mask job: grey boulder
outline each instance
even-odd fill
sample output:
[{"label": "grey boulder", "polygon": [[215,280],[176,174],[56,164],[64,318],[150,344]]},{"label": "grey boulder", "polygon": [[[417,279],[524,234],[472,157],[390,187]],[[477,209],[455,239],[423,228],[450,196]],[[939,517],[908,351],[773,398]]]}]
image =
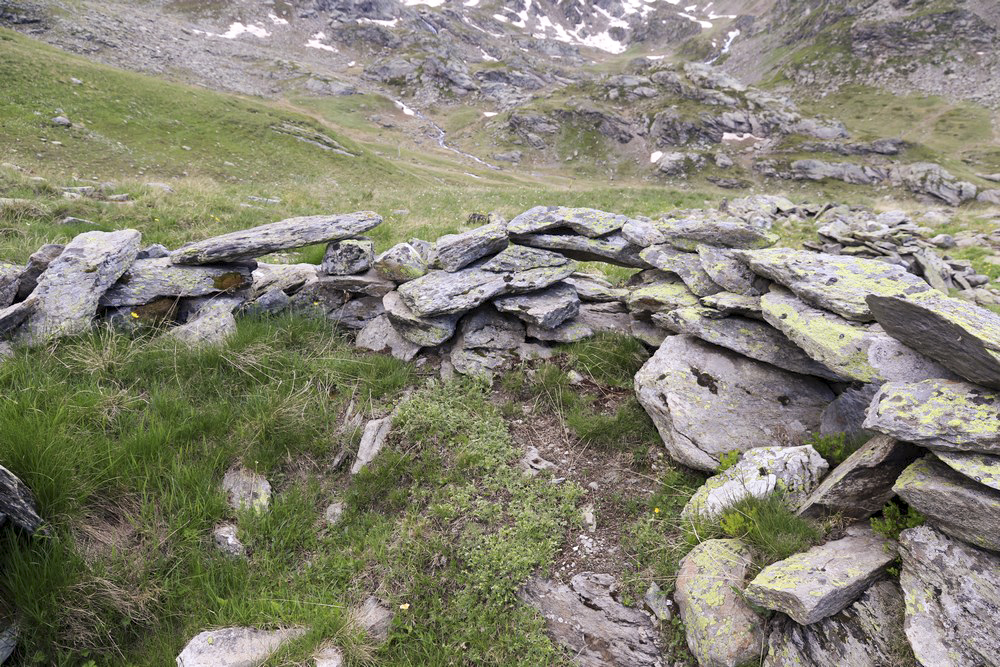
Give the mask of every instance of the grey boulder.
[{"label": "grey boulder", "polygon": [[454,335],[460,315],[456,314],[441,315],[430,317],[419,317],[406,305],[396,290],[386,294],[383,298],[383,306],[388,317],[393,326],[402,337],[414,344],[424,347],[434,347],[447,341]]},{"label": "grey boulder", "polygon": [[937,451],[935,453],[938,459],[956,471],[982,485],[1000,491],[1000,456],[996,456],[978,453]]},{"label": "grey boulder", "polygon": [[597,238],[591,238],[574,234],[531,234],[515,235],[511,237],[520,244],[536,248],[558,251],[565,256],[582,261],[599,261],[627,267],[645,268],[649,266],[639,255],[641,248],[628,242],[621,233],[616,232],[609,235]]},{"label": "grey boulder", "polygon": [[252,264],[236,263],[199,266],[186,266],[173,264],[168,258],[136,259],[113,286],[104,293],[99,302],[102,307],[119,307],[146,304],[162,296],[181,297],[204,296],[241,289],[252,284],[252,273],[256,267]]},{"label": "grey boulder", "polygon": [[177,667],[259,667],[273,654],[285,644],[304,635],[307,630],[298,628],[269,631],[246,627],[236,627],[203,632],[195,636],[176,658]]},{"label": "grey boulder", "polygon": [[494,299],[494,305],[498,311],[514,315],[529,324],[545,329],[552,329],[577,315],[580,310],[580,300],[575,289],[565,283],[560,282],[544,289],[519,295],[504,296]]},{"label": "grey boulder", "polygon": [[355,343],[357,347],[377,352],[388,352],[394,357],[403,361],[411,361],[421,349],[420,345],[412,342],[401,335],[385,313],[374,318],[358,333]]},{"label": "grey boulder", "polygon": [[439,267],[449,272],[455,272],[484,257],[495,254],[506,248],[509,242],[507,231],[504,225],[497,223],[492,223],[460,234],[446,235],[439,238],[436,242],[434,248],[434,256]]},{"label": "grey boulder", "polygon": [[742,295],[753,296],[758,296],[767,291],[767,281],[754,274],[750,268],[736,257],[731,249],[699,245],[697,251],[702,267],[712,281],[726,291]]},{"label": "grey boulder", "polygon": [[593,238],[605,236],[621,229],[629,219],[625,216],[587,208],[572,208],[559,206],[551,207],[537,206],[513,218],[508,225],[508,232],[512,235],[532,234],[557,229],[567,229],[584,236]]},{"label": "grey boulder", "polygon": [[640,257],[650,265],[658,269],[677,274],[693,293],[699,296],[706,296],[724,291],[723,287],[714,282],[702,266],[702,262],[698,254],[678,250],[672,246],[664,244],[652,246],[641,251]]},{"label": "grey boulder", "polygon": [[733,248],[766,248],[777,242],[778,237],[761,224],[731,217],[719,212],[689,212],[648,222],[628,222],[623,228],[623,235],[643,247],[661,243],[667,243],[681,250],[696,251],[699,245]]},{"label": "grey boulder", "polygon": [[427,273],[428,268],[425,260],[418,250],[409,243],[400,243],[381,254],[374,261],[374,267],[376,271],[382,278],[398,283],[403,283],[417,278]]},{"label": "grey boulder", "polygon": [[347,275],[363,273],[372,268],[375,256],[374,249],[374,244],[370,238],[357,238],[331,242],[327,247],[321,266],[321,271],[328,275]]}]

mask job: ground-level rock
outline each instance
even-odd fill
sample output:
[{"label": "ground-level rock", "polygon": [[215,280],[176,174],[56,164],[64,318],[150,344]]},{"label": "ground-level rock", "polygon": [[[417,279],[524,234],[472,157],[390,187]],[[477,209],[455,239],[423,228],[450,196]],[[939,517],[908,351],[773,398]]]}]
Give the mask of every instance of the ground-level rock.
[{"label": "ground-level rock", "polygon": [[4,515],[14,523],[28,532],[33,533],[43,526],[43,520],[38,513],[35,497],[31,490],[15,475],[4,467],[0,465],[0,515]]},{"label": "ground-level rock", "polygon": [[584,667],[653,667],[660,664],[660,652],[655,643],[658,634],[647,615],[638,610],[623,606],[612,597],[617,585],[610,575],[585,572],[575,575],[568,586],[537,578],[530,579],[519,595],[526,603],[539,610],[546,622],[547,630],[556,642],[565,647],[574,657],[575,663]]},{"label": "ground-level rock", "polygon": [[764,640],[764,622],[743,599],[742,593],[752,561],[750,551],[741,541],[732,539],[713,539],[700,543],[681,561],[677,576],[675,598],[681,618],[684,622],[688,647],[701,667],[739,667],[760,657]]},{"label": "ground-level rock", "polygon": [[900,579],[906,601],[905,634],[917,659],[923,667],[966,667],[971,665],[1000,666],[1000,636],[997,632],[997,616],[1000,611],[1000,555],[975,548],[927,526],[921,526],[901,532],[899,550],[902,560]]},{"label": "ground-level rock", "polygon": [[899,477],[893,490],[912,507],[928,518],[939,530],[977,546],[1000,552],[1000,491],[981,484],[957,472],[930,455],[911,464]]},{"label": "ground-level rock", "polygon": [[353,624],[364,630],[368,638],[377,643],[383,643],[388,639],[390,626],[394,616],[393,612],[381,603],[379,599],[374,596],[368,596],[362,604],[352,609],[351,614]]},{"label": "ground-level rock", "polygon": [[245,545],[238,539],[238,527],[234,524],[228,523],[217,526],[213,532],[213,540],[216,547],[218,549],[228,556],[235,558],[242,558],[246,556],[246,550]]},{"label": "ground-level rock", "polygon": [[364,428],[355,461],[351,469],[351,474],[354,475],[360,472],[362,468],[373,460],[381,450],[391,429],[392,420],[390,416],[369,421]]},{"label": "ground-level rock", "polygon": [[383,298],[383,306],[390,321],[402,337],[414,344],[424,347],[432,347],[444,343],[454,335],[460,315],[456,314],[451,314],[428,317],[419,317],[405,304],[398,292],[394,291],[386,294]]},{"label": "ground-level rock", "polygon": [[868,528],[855,527],[851,529],[846,537],[817,546],[766,567],[751,581],[746,590],[747,599],[762,607],[785,613],[799,624],[809,625],[839,612],[854,601],[876,580],[881,577],[896,555],[887,540],[875,534]]},{"label": "ground-level rock", "polygon": [[372,319],[358,334],[355,343],[357,347],[377,352],[388,351],[393,357],[405,361],[411,361],[420,350],[421,346],[411,342],[400,334],[393,325],[387,315],[383,314]]},{"label": "ground-level rock", "polygon": [[271,496],[271,486],[267,479],[259,474],[242,467],[234,467],[226,472],[222,481],[222,489],[226,494],[229,505],[235,510],[250,509],[257,513],[265,512],[269,508]]},{"label": "ground-level rock", "polygon": [[800,505],[798,511],[803,516],[817,517],[825,514],[840,513],[847,518],[859,520],[867,518],[880,511],[894,495],[893,485],[901,472],[919,456],[921,450],[911,444],[899,441],[885,435],[876,435],[834,469]]},{"label": "ground-level rock", "polygon": [[580,309],[580,300],[575,289],[567,284],[560,282],[542,290],[525,294],[500,297],[494,300],[494,306],[501,312],[513,314],[527,323],[546,329],[552,329],[577,315]]},{"label": "ground-level rock", "polygon": [[203,632],[194,637],[177,657],[177,667],[258,667],[284,644],[305,634],[305,629],[297,628],[269,631],[246,627],[235,627]]},{"label": "ground-level rock", "polygon": [[823,410],[835,396],[822,381],[784,371],[684,335],[668,337],[635,377],[635,388],[640,402],[653,419],[671,456],[686,465],[703,470],[715,470],[722,455],[733,450],[745,451],[763,443],[787,446],[801,444],[807,434],[816,430]]},{"label": "ground-level rock", "polygon": [[229,297],[220,297],[216,298],[204,297],[210,300],[203,303],[197,311],[195,315],[184,324],[168,330],[163,336],[193,348],[197,348],[221,344],[236,331],[236,321],[232,311],[238,306],[240,300]]}]

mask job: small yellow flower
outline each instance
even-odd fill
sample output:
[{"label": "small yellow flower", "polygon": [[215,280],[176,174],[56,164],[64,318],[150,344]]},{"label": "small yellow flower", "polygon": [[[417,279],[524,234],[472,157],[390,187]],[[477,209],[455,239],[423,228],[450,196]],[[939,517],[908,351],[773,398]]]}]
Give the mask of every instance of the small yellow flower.
[{"label": "small yellow flower", "polygon": [[155,218],[154,216],[154,221],[159,222],[159,218]]},{"label": "small yellow flower", "polygon": [[133,319],[137,319],[139,318],[139,314],[136,312],[132,311],[130,314]]},{"label": "small yellow flower", "polygon": [[654,513],[660,513],[660,509],[659,507],[655,507],[654,509]]},{"label": "small yellow flower", "polygon": [[399,605],[399,608],[404,611],[408,610],[410,606],[410,604],[408,603],[404,603]]}]

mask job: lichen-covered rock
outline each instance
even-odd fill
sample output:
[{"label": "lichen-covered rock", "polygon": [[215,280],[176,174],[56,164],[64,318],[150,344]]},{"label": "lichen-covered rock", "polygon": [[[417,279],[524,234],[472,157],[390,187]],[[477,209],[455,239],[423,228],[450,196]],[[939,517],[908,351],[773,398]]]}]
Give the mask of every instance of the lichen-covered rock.
[{"label": "lichen-covered rock", "polygon": [[728,315],[733,314],[758,319],[763,319],[759,296],[750,296],[727,292],[721,292],[699,299],[703,305]]},{"label": "lichen-covered rock", "polygon": [[315,283],[319,285],[321,289],[374,297],[382,297],[396,288],[394,283],[381,277],[376,271],[370,270],[365,273],[356,275],[336,276],[320,276]]},{"label": "lichen-covered rock", "polygon": [[718,311],[697,307],[689,307],[654,315],[654,320],[675,332],[695,336],[705,341],[734,351],[756,360],[764,362],[792,372],[835,380],[843,379],[839,375],[811,358],[777,329],[764,322],[738,316],[723,317]]},{"label": "lichen-covered rock", "polygon": [[210,297],[201,297],[208,300],[197,307],[196,313],[184,324],[168,330],[163,336],[193,348],[203,347],[221,344],[236,331],[236,322],[233,312],[242,302],[240,298],[222,296],[214,298]]},{"label": "lichen-covered rock", "polygon": [[352,330],[360,330],[364,328],[375,318],[385,313],[382,298],[374,296],[365,296],[358,298],[352,298],[341,306],[330,311],[326,316],[332,321],[339,325]]},{"label": "lichen-covered rock", "polygon": [[433,347],[444,343],[454,335],[460,315],[456,314],[441,315],[433,317],[419,317],[404,303],[398,292],[394,291],[386,294],[383,298],[383,307],[392,324],[402,337],[414,344],[424,347]]},{"label": "lichen-covered rock", "polygon": [[254,258],[278,251],[297,248],[317,243],[325,243],[355,237],[373,228],[382,222],[382,218],[373,212],[360,212],[348,214],[298,217],[239,231],[184,245],[171,253],[171,261],[177,264],[202,264]]},{"label": "lichen-covered rock", "polygon": [[812,307],[787,290],[773,287],[770,292],[760,297],[764,319],[800,347],[812,358],[843,378],[866,383],[890,381],[915,381],[931,377],[955,377],[949,371],[932,360],[907,347],[885,333],[876,325],[867,325],[849,321],[833,313]]},{"label": "lichen-covered rock", "polygon": [[876,580],[882,575],[895,558],[895,553],[889,541],[877,535],[866,527],[853,527],[846,537],[819,545],[764,568],[746,588],[746,598],[754,604],[786,614],[799,624],[808,625],[839,612],[853,602]]},{"label": "lichen-covered rock", "polygon": [[683,464],[702,470],[715,470],[722,455],[733,450],[745,451],[763,443],[790,446],[801,444],[807,434],[816,430],[822,411],[835,396],[823,382],[779,369],[685,335],[666,338],[656,353],[635,376],[635,387],[639,400],[654,421],[670,455]]},{"label": "lichen-covered rock", "polygon": [[403,283],[418,278],[427,273],[428,268],[426,262],[419,252],[409,243],[400,243],[380,254],[374,261],[374,267],[376,271],[382,278],[398,283]]},{"label": "lichen-covered rock", "polygon": [[921,526],[901,532],[899,543],[902,565],[900,580],[905,599],[905,633],[916,659],[925,667],[966,667],[971,665],[1000,666],[1000,636],[997,632],[997,616],[1000,611],[1000,555],[981,550],[954,539],[928,526]]},{"label": "lichen-covered rock", "polygon": [[823,414],[820,429],[820,434],[825,436],[832,435],[843,435],[849,438],[867,437],[875,434],[864,429],[863,424],[866,417],[866,412],[879,388],[878,384],[866,384],[856,388],[849,388],[843,391],[827,408]]},{"label": "lichen-covered rock", "polygon": [[576,321],[591,330],[594,334],[603,332],[620,333],[625,333],[629,331],[631,319],[629,314],[623,305],[617,302],[608,302],[604,303],[585,303],[581,305]]},{"label": "lichen-covered rock", "polygon": [[569,586],[535,577],[529,579],[520,593],[521,600],[540,611],[549,635],[574,656],[574,662],[582,667],[658,667],[662,655],[656,645],[657,632],[647,615],[636,609],[626,607],[614,599],[617,583],[611,575],[585,572],[573,576]]},{"label": "lichen-covered rock", "polygon": [[434,248],[434,254],[438,266],[442,269],[449,272],[455,272],[484,257],[498,253],[508,246],[509,242],[507,230],[503,224],[493,223],[463,233],[443,236],[436,241]]},{"label": "lichen-covered rock", "polygon": [[965,382],[932,379],[914,383],[886,383],[874,397],[863,428],[880,432],[901,440],[937,450],[978,452],[990,454],[1000,454],[1000,392],[990,390]]},{"label": "lichen-covered rock", "polygon": [[257,513],[265,512],[269,507],[271,496],[271,487],[269,483],[263,476],[241,467],[236,467],[227,471],[223,477],[222,486],[223,490],[227,495],[227,499],[231,507],[236,510],[250,509]]},{"label": "lichen-covered rock", "polygon": [[355,343],[357,347],[377,352],[383,352],[387,351],[394,357],[403,361],[411,361],[421,349],[420,345],[412,342],[400,334],[393,325],[387,315],[383,314],[372,319],[358,334]]},{"label": "lichen-covered rock", "polygon": [[563,255],[536,248],[512,244],[499,253],[482,264],[481,268],[486,271],[503,274],[520,272],[545,267],[560,267],[569,263],[568,259]]},{"label": "lichen-covered rock", "polygon": [[119,307],[146,304],[162,296],[182,297],[205,296],[222,292],[230,292],[250,286],[252,282],[251,272],[256,268],[253,263],[234,263],[199,266],[174,265],[168,258],[136,259],[121,276],[118,281],[103,294],[98,303],[103,307]]},{"label": "lichen-covered rock", "polygon": [[246,557],[246,548],[238,536],[238,528],[236,524],[231,523],[227,523],[216,526],[213,531],[213,541],[216,548],[226,555],[235,558],[242,558]]},{"label": "lichen-covered rock", "polygon": [[467,345],[463,335],[459,335],[456,339],[450,351],[449,359],[455,371],[466,376],[483,378],[491,382],[496,372],[508,365],[512,358],[510,351],[502,349],[481,347],[472,347]]},{"label": "lichen-covered rock", "polygon": [[692,292],[698,296],[706,296],[723,291],[722,287],[714,282],[704,269],[699,254],[681,251],[667,244],[652,246],[641,251],[640,257],[655,268],[677,274]]},{"label": "lichen-covered rock", "polygon": [[503,296],[494,300],[494,305],[498,311],[512,314],[527,323],[545,329],[553,329],[569,319],[576,317],[580,310],[580,300],[575,289],[562,281],[542,290],[518,295]]},{"label": "lichen-covered rock", "polygon": [[778,237],[762,225],[731,217],[718,212],[688,212],[688,215],[667,217],[650,222],[631,221],[623,227],[623,234],[634,242],[645,247],[656,244],[668,243],[678,249],[694,252],[699,245],[733,248],[767,248],[777,242]]},{"label": "lichen-covered rock", "polygon": [[490,306],[485,306],[464,317],[460,325],[465,347],[476,349],[505,350],[517,350],[525,340],[525,327],[523,323],[514,318],[502,315]]},{"label": "lichen-covered rock", "polygon": [[363,273],[372,268],[375,257],[373,240],[366,238],[357,238],[331,242],[327,247],[321,266],[321,271],[328,275],[349,275]]},{"label": "lichen-covered rock", "polygon": [[688,647],[701,667],[739,667],[759,658],[763,650],[764,636],[764,622],[745,601],[741,594],[746,584],[747,575],[752,563],[750,552],[738,539],[712,539],[700,543],[681,561],[677,576],[675,598],[685,628]]},{"label": "lichen-covered rock", "polygon": [[700,303],[697,298],[686,285],[676,279],[670,279],[665,277],[662,281],[636,288],[628,295],[627,302],[629,310],[635,312],[652,312],[671,311],[675,309],[696,306]]},{"label": "lichen-covered rock", "polygon": [[39,530],[43,524],[43,520],[38,513],[35,497],[31,490],[15,475],[4,467],[0,465],[0,515],[7,517],[14,523],[29,533],[33,533]]},{"label": "lichen-covered rock", "polygon": [[929,455],[913,463],[902,472],[892,489],[911,506],[929,519],[939,530],[974,545],[1000,552],[1000,491],[976,482]]},{"label": "lichen-covered rock", "polygon": [[29,256],[29,261],[20,277],[14,301],[23,301],[32,293],[36,286],[38,277],[46,270],[49,264],[61,254],[66,246],[59,244],[45,244]]},{"label": "lichen-covered rock", "polygon": [[903,635],[904,600],[897,584],[886,578],[875,583],[864,592],[858,600],[841,611],[810,625],[800,625],[787,618],[777,618],[769,635],[768,648],[762,667],[883,667],[907,664],[907,649],[901,639]]},{"label": "lichen-covered rock", "polygon": [[614,287],[610,282],[599,276],[587,273],[575,272],[563,281],[575,288],[582,302],[624,302],[628,294],[628,290]]},{"label": "lichen-covered rock", "polygon": [[830,466],[810,445],[793,447],[762,447],[746,450],[738,463],[707,480],[691,497],[681,512],[682,518],[689,520],[714,517],[729,507],[748,497],[766,498],[779,490],[790,506],[795,506],[818,484]]},{"label": "lichen-covered rock", "polygon": [[530,234],[558,229],[562,230],[567,229],[584,236],[594,238],[604,236],[621,229],[630,219],[625,216],[587,208],[573,208],[558,206],[553,207],[537,206],[515,217],[508,225],[508,232],[512,235]]},{"label": "lichen-covered rock", "polygon": [[980,453],[936,451],[937,458],[954,470],[975,481],[992,489],[1000,491],[1000,456],[990,455]]},{"label": "lichen-covered rock", "polygon": [[8,262],[0,262],[0,309],[6,308],[12,304],[17,293],[24,267],[12,264]]},{"label": "lichen-covered rock", "polygon": [[75,237],[41,274],[33,291],[34,305],[24,324],[26,338],[31,342],[40,342],[53,338],[81,333],[90,327],[101,297],[119,278],[134,261],[141,238],[139,231],[129,229],[113,232],[86,232]]},{"label": "lichen-covered rock", "polygon": [[872,296],[867,301],[873,315],[886,332],[916,350],[939,362],[968,380],[1000,390],[1000,316],[967,301],[948,297],[936,292],[926,292],[903,298]]},{"label": "lichen-covered rock", "polygon": [[839,513],[848,518],[858,520],[865,519],[880,511],[894,495],[893,486],[900,473],[919,456],[921,450],[911,444],[898,441],[888,436],[877,434],[833,470],[811,494],[800,505],[798,511],[800,515],[814,517],[829,514]]},{"label": "lichen-covered rock", "polygon": [[520,244],[536,248],[556,251],[568,257],[582,261],[601,261],[627,267],[647,268],[649,265],[638,256],[641,248],[628,242],[620,232],[597,238],[591,238],[574,234],[531,234],[517,235],[512,237]]},{"label": "lichen-covered rock", "polygon": [[235,627],[203,632],[194,637],[177,657],[177,667],[258,667],[262,664],[284,644],[305,635],[306,630],[301,628],[267,631],[246,627]]},{"label": "lichen-covered rock", "polygon": [[759,296],[767,291],[767,281],[753,273],[750,268],[736,257],[731,249],[699,245],[697,251],[702,267],[714,283],[729,292],[747,296]]},{"label": "lichen-covered rock", "polygon": [[252,274],[253,281],[250,291],[250,298],[254,298],[270,290],[279,289],[287,295],[294,294],[305,284],[316,280],[318,276],[317,267],[311,264],[271,264],[258,262]]},{"label": "lichen-covered rock", "polygon": [[865,299],[870,295],[885,296],[903,296],[931,290],[930,286],[920,278],[895,265],[875,260],[839,255],[833,255],[781,248],[735,252],[735,256],[749,265],[754,272],[790,289],[795,295],[813,306],[831,311],[847,319],[862,322],[872,321],[874,317]]}]

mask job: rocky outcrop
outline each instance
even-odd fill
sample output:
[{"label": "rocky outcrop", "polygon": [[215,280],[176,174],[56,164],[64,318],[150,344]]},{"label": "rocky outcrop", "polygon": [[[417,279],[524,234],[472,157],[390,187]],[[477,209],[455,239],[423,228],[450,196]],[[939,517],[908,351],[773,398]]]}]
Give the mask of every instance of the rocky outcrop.
[{"label": "rocky outcrop", "polygon": [[302,636],[306,633],[305,629],[292,628],[283,630],[267,631],[246,627],[235,627],[203,632],[194,637],[177,657],[177,667],[258,667],[286,643]]},{"label": "rocky outcrop", "polygon": [[44,533],[42,517],[39,515],[34,494],[20,479],[5,467],[0,466],[0,516],[5,517],[30,534],[40,530]]}]

